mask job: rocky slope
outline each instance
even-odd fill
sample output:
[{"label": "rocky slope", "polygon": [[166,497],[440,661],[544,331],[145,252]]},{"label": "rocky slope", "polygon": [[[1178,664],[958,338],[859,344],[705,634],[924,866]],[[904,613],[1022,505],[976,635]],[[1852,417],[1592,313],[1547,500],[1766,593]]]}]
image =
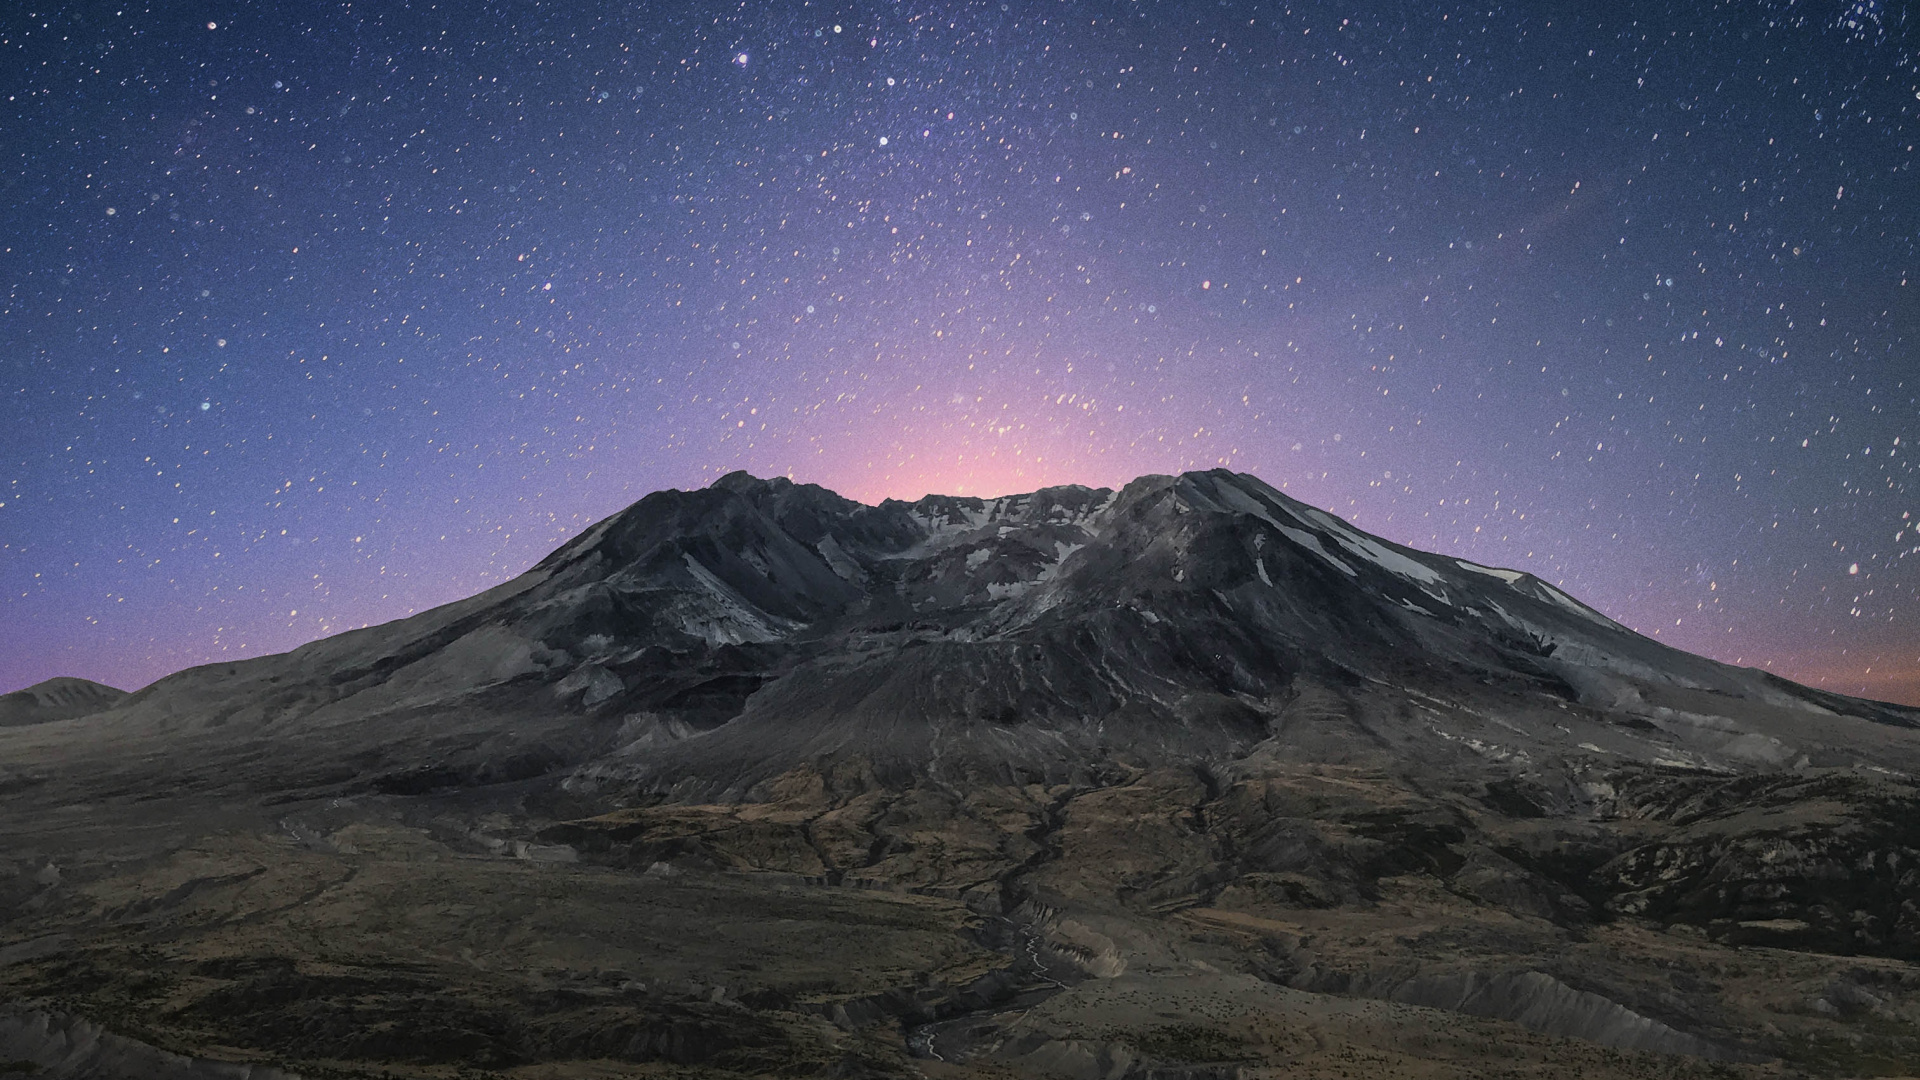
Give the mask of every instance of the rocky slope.
[{"label": "rocky slope", "polygon": [[92,1023],[190,1061],[422,1076],[475,1067],[543,1076],[641,1074],[667,1063],[731,1075],[804,1072],[1083,1076],[1337,1074],[1363,1058],[1411,1075],[1480,1075],[1491,1061],[1519,1074],[1670,1075],[1674,1070],[1886,1072],[1920,1059],[1919,711],[1831,695],[1659,646],[1533,577],[1391,545],[1247,476],[1218,471],[986,500],[943,497],[865,507],[818,488],[734,474],[701,491],[655,493],[570,542],[520,578],[466,601],[259,660],[182,672],[95,711],[0,729],[0,993],[46,1027]]},{"label": "rocky slope", "polygon": [[56,677],[15,692],[0,695],[0,727],[21,726],[85,716],[105,710],[127,696],[125,692],[106,685],[72,677]]}]

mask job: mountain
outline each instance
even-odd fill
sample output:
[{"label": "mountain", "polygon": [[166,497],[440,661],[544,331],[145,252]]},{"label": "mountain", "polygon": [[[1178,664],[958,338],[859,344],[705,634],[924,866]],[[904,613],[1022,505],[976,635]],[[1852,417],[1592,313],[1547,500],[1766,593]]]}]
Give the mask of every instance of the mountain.
[{"label": "mountain", "polygon": [[275,656],[184,671],[85,714],[0,731],[0,998],[16,1003],[0,1051],[50,1067],[56,1030],[166,1049],[187,1070],[246,1060],[294,1075],[346,1068],[424,1077],[455,1068],[530,1069],[543,1076],[651,1075],[668,1064],[723,1074],[1212,1076],[1271,1067],[1332,1076],[1356,1056],[1415,1075],[1671,1075],[1675,1069],[1847,1075],[1920,1056],[1920,710],[1832,695],[1674,650],[1630,631],[1536,577],[1397,546],[1247,476],[1219,470],[990,499],[939,496],[867,507],[817,487],[735,473],[702,490],[656,492],[570,541],[521,577],[467,600]]},{"label": "mountain", "polygon": [[21,726],[88,715],[104,710],[126,696],[125,692],[113,687],[83,679],[70,677],[56,677],[15,692],[0,695],[0,727]]}]

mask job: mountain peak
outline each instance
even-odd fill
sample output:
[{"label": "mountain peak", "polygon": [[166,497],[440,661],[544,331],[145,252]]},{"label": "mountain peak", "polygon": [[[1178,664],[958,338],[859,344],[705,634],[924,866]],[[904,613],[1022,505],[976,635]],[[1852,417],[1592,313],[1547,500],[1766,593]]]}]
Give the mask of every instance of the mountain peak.
[{"label": "mountain peak", "polygon": [[[992,1063],[997,1076],[1088,1074],[1087,1031],[1156,1030],[1165,1037],[1099,1049],[1102,1076],[1172,1075],[1129,1054],[1186,1054],[1199,1043],[1157,1018],[1241,1016],[1250,1001],[1351,1011],[1356,997],[1392,1000],[1391,1030],[1424,1005],[1639,1050],[1747,1060],[1799,1047],[1779,1030],[1920,1006],[1902,966],[1919,957],[1920,710],[1844,698],[1680,652],[1638,635],[1536,577],[1392,543],[1247,474],[1211,470],[989,498],[938,495],[868,506],[814,486],[733,473],[700,490],[656,492],[590,528],[517,579],[460,602],[272,656],[180,672],[133,695],[65,679],[2,698],[84,711],[0,732],[0,908],[16,940],[0,981],[41,1002],[81,995],[105,1016],[151,998],[121,982],[67,986],[81,939],[92,971],[164,971],[179,992],[142,1015],[142,1028],[265,1050],[337,1058],[344,1033],[410,1008],[370,1009],[368,994],[416,970],[432,1032],[517,1032],[513,1060],[673,1051],[689,1062],[798,1060],[832,1023],[899,1046],[892,1066],[837,1068],[837,1075],[905,1075],[906,1029],[919,1053]],[[879,942],[937,914],[948,922],[901,947],[898,973],[858,986]],[[1184,1015],[1160,1007],[1194,994],[1201,972],[1224,989]],[[1676,971],[1717,973],[1685,984],[1711,1008],[1675,1008]],[[1812,1005],[1783,1010],[1773,964]],[[1054,1002],[1096,1002],[1073,1021]],[[1912,1059],[1902,1034],[1884,1060]],[[419,1039],[378,1036],[410,1055]]]},{"label": "mountain peak", "polygon": [[769,492],[778,492],[794,486],[794,481],[785,477],[773,477],[762,479],[744,470],[736,470],[722,476],[709,485],[713,489],[736,492],[744,494],[759,494]]},{"label": "mountain peak", "polygon": [[0,696],[0,727],[23,726],[85,716],[106,710],[128,696],[126,692],[104,684],[77,677],[54,677],[28,687]]},{"label": "mountain peak", "polygon": [[[1838,712],[1882,728],[1913,725],[1920,712],[1823,695],[1677,651],[1634,633],[1536,577],[1392,544],[1247,474],[1219,469],[1135,478],[1118,492],[1070,485],[992,499],[938,495],[866,506],[816,486],[731,472],[703,491],[655,493],[586,531],[522,578],[466,602],[271,658],[183,673],[144,691],[138,716],[203,716],[190,702],[213,692],[295,726],[331,716],[375,717],[436,715],[457,706],[477,732],[535,700],[581,734],[640,720],[684,735],[580,766],[587,789],[681,787],[744,791],[804,761],[857,753],[900,776],[924,769],[1022,768],[1057,777],[1119,753],[1146,762],[1229,760],[1287,731],[1285,703],[1320,685],[1347,697],[1398,697],[1431,717],[1399,732],[1490,730],[1464,737],[1591,766],[1626,759],[1730,772],[1835,754],[1814,717]],[[1920,747],[1885,745],[1887,767],[1920,770]]]}]

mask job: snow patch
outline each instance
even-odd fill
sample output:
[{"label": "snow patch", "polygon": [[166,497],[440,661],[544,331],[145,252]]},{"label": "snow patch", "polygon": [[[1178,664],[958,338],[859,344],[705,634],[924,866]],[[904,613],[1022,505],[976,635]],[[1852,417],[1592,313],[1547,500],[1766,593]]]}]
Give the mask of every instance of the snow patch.
[{"label": "snow patch", "polygon": [[1286,537],[1297,545],[1310,551],[1351,577],[1357,577],[1357,571],[1325,549],[1317,535],[1274,522],[1275,527],[1281,531]]},{"label": "snow patch", "polygon": [[1283,527],[1270,511],[1269,505],[1233,484],[1222,484],[1217,489],[1223,497],[1228,509],[1234,510],[1255,516],[1277,527]]},{"label": "snow patch", "polygon": [[[1386,547],[1330,514],[1312,507],[1296,510],[1281,500],[1285,497],[1273,492],[1274,504],[1297,522],[1322,530],[1351,555],[1369,561],[1395,575],[1426,585],[1438,586],[1444,582],[1441,576],[1429,567],[1407,556]],[[1281,524],[1269,511],[1269,505],[1234,484],[1222,484],[1219,491],[1231,508],[1256,516],[1280,529],[1298,544],[1300,535],[1310,535]],[[1313,548],[1352,576],[1358,576],[1351,568],[1335,559],[1316,543]]]},{"label": "snow patch", "polygon": [[1568,611],[1589,621],[1598,622],[1611,627],[1625,629],[1617,623],[1594,610],[1580,603],[1552,585],[1536,580],[1534,584],[1539,592],[1544,594],[1544,598]]},{"label": "snow patch", "polygon": [[1105,514],[1114,504],[1118,497],[1118,491],[1111,491],[1104,500],[1084,511],[1070,515],[1066,523],[1077,525],[1091,536],[1097,537],[1102,534]]},{"label": "snow patch", "polygon": [[1068,557],[1085,546],[1085,544],[1055,540],[1055,559],[1042,567],[1036,576],[1035,581],[1041,582],[1049,581],[1056,577],[1059,569]]},{"label": "snow patch", "polygon": [[1329,514],[1309,508],[1309,514],[1320,521],[1340,545],[1353,555],[1370,561],[1391,573],[1424,585],[1439,585],[1443,583],[1442,577],[1429,567],[1405,555],[1387,548],[1363,534],[1356,532]]},{"label": "snow patch", "polygon": [[1524,572],[1488,567],[1463,560],[1454,560],[1458,566],[1470,572],[1497,579],[1524,595],[1552,604],[1587,621],[1618,630],[1627,629],[1613,620],[1574,599],[1559,589]]},{"label": "snow patch", "polygon": [[950,506],[939,512],[915,508],[909,512],[909,516],[926,530],[929,541],[948,539],[969,533],[987,525],[997,516],[1001,500],[995,500],[980,507],[964,506]]},{"label": "snow patch", "polygon": [[1464,560],[1454,560],[1461,568],[1471,572],[1495,578],[1511,585],[1519,581],[1525,574],[1521,572],[1484,566]]},{"label": "snow patch", "polygon": [[867,575],[859,563],[850,556],[833,536],[829,535],[824,537],[816,544],[816,548],[833,572],[842,579],[852,582],[863,581]]},{"label": "snow patch", "polygon": [[1510,761],[1527,762],[1532,759],[1524,749],[1511,748],[1472,737],[1453,734],[1435,725],[1429,724],[1428,729],[1435,734],[1447,741],[1460,743],[1477,754],[1492,761]]},{"label": "snow patch", "polygon": [[690,596],[675,605],[681,626],[687,633],[701,637],[713,644],[736,644],[779,640],[798,628],[799,624],[759,611],[690,554],[683,552],[683,560],[689,574],[705,589],[707,604],[699,604],[700,597]]},{"label": "snow patch", "polygon": [[[1647,663],[1614,653],[1590,641],[1558,633],[1509,612],[1496,603],[1489,601],[1487,605],[1495,616],[1512,628],[1523,632],[1540,644],[1553,660],[1578,668],[1594,669],[1649,681],[1662,682],[1670,680],[1670,676]],[[1588,615],[1584,621],[1595,623],[1597,619]],[[1610,620],[1601,624],[1610,626]]]}]

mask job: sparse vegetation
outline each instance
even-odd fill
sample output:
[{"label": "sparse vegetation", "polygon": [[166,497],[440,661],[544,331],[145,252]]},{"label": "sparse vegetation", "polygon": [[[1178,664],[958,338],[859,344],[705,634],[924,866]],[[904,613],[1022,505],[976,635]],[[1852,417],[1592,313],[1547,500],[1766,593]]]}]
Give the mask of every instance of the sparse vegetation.
[{"label": "sparse vegetation", "polygon": [[1121,1033],[1117,1039],[1153,1057],[1181,1063],[1203,1063],[1252,1059],[1258,1056],[1245,1041],[1215,1028],[1194,1024],[1169,1024],[1139,1032]]}]

